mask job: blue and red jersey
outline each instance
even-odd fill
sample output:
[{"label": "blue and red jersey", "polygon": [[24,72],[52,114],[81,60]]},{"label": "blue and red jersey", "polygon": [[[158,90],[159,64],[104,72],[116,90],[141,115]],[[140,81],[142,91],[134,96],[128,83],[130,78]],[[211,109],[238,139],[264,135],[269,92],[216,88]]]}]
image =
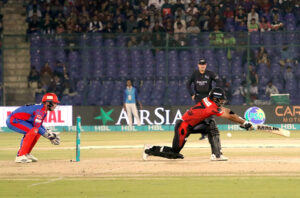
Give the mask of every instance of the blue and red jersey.
[{"label": "blue and red jersey", "polygon": [[28,123],[32,124],[32,127],[38,128],[38,133],[42,135],[44,134],[46,130],[42,125],[47,113],[43,104],[38,104],[36,105],[28,105],[22,106],[18,108],[9,115],[7,119],[7,124],[9,125],[15,123],[22,123],[20,122],[25,121]]}]

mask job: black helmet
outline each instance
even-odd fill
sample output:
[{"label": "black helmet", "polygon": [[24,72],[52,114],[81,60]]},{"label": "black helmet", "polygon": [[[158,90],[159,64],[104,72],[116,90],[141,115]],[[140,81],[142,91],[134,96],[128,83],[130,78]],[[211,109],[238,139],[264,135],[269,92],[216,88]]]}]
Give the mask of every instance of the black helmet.
[{"label": "black helmet", "polygon": [[[213,101],[219,106],[224,104],[225,103],[227,98],[226,97],[225,92],[222,88],[216,87],[212,89],[209,93],[208,97]],[[221,101],[222,100],[224,101]]]}]

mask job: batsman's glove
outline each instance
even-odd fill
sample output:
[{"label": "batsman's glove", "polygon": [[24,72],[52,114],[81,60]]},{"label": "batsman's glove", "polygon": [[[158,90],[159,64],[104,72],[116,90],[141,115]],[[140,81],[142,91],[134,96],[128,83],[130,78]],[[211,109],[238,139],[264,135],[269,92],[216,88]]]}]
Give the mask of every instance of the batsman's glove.
[{"label": "batsman's glove", "polygon": [[246,121],[241,125],[240,126],[240,127],[245,129],[248,130],[253,130],[254,129],[252,123],[251,123],[247,121]]},{"label": "batsman's glove", "polygon": [[60,137],[58,132],[53,132],[49,129],[47,129],[47,130],[44,134],[43,136],[48,139],[49,139],[51,143],[55,145],[59,145],[60,143]]}]

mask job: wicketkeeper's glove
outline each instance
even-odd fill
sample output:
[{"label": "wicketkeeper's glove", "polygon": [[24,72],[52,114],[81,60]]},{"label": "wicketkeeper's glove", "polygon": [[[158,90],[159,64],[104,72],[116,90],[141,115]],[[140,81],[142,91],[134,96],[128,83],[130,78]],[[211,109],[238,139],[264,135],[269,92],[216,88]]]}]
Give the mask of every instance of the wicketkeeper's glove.
[{"label": "wicketkeeper's glove", "polygon": [[245,129],[248,130],[253,130],[254,129],[252,123],[247,121],[246,121],[241,125],[240,126],[240,127]]},{"label": "wicketkeeper's glove", "polygon": [[51,143],[55,145],[59,145],[60,143],[60,137],[58,132],[53,132],[49,129],[47,129],[47,130],[44,134],[43,136],[48,139],[49,139]]}]

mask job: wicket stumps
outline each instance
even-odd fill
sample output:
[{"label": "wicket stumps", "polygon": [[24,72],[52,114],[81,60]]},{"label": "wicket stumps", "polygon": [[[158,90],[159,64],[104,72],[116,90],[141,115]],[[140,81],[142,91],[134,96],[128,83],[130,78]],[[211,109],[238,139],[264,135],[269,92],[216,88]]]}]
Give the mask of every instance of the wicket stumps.
[{"label": "wicket stumps", "polygon": [[80,160],[80,138],[81,122],[81,118],[82,117],[78,116],[76,122],[77,120],[76,135],[76,162],[79,162]]}]

